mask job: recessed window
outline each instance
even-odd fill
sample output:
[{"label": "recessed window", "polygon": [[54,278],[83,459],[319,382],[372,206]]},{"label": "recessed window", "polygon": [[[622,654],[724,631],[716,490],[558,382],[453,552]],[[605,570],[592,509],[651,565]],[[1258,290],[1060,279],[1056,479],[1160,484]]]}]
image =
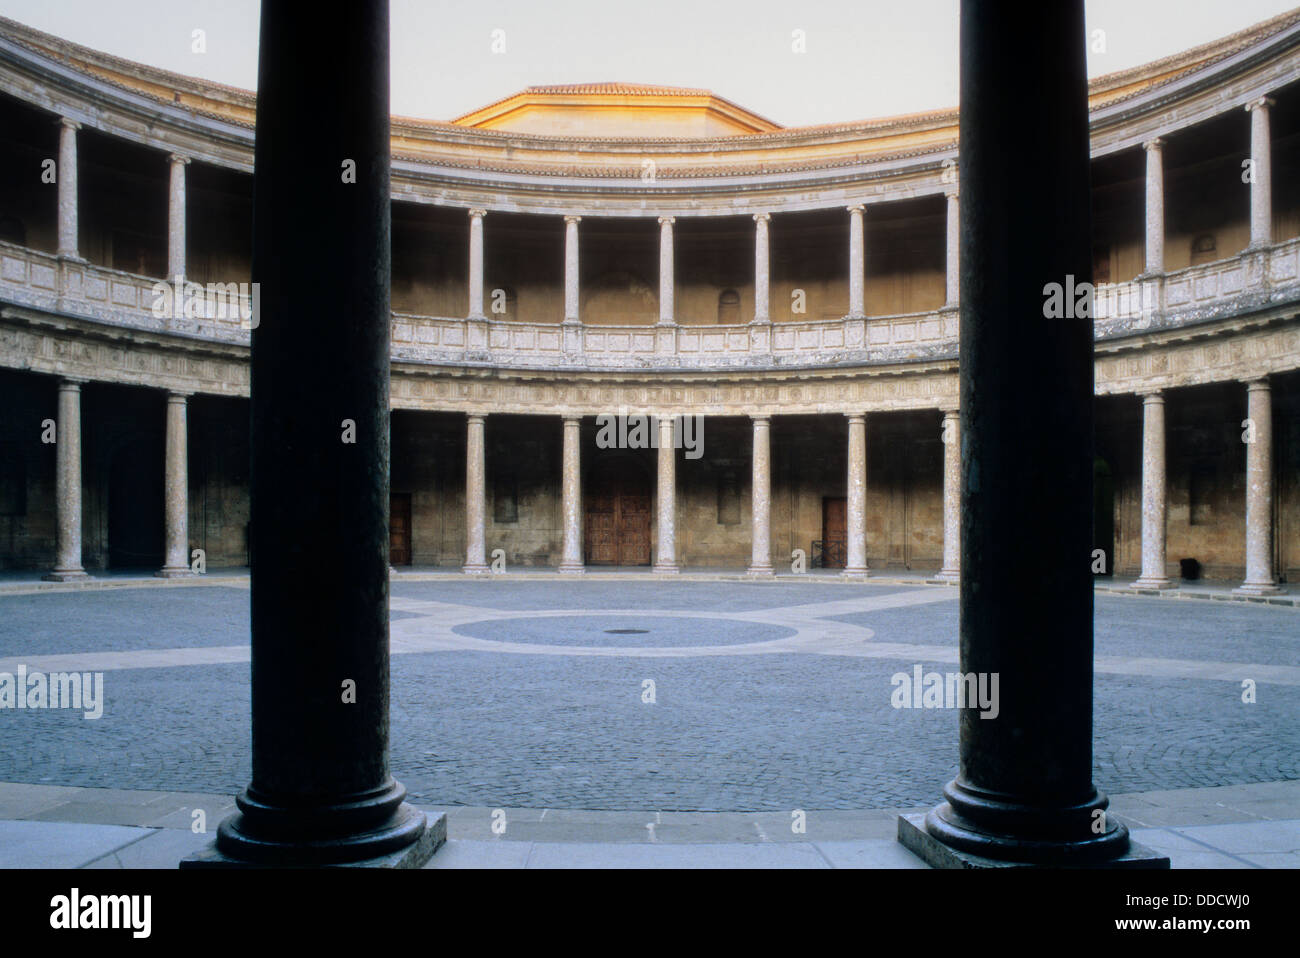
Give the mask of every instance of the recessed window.
[{"label": "recessed window", "polygon": [[1214,261],[1217,257],[1217,248],[1216,237],[1212,234],[1207,233],[1196,236],[1192,243],[1191,265],[1197,265]]},{"label": "recessed window", "polygon": [[740,324],[740,298],[738,292],[732,288],[722,292],[719,296],[717,318],[717,324],[736,325]]}]

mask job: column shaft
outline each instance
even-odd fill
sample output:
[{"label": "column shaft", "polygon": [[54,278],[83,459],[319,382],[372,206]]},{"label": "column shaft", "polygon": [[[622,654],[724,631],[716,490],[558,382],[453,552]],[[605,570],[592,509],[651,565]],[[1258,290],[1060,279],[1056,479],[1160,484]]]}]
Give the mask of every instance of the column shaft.
[{"label": "column shaft", "polygon": [[164,563],[158,575],[162,577],[178,577],[190,575],[187,523],[188,513],[187,446],[187,400],[185,394],[171,393],[167,396],[165,430],[164,509],[165,524]]},{"label": "column shaft", "polygon": [[659,325],[672,325],[675,321],[674,288],[674,251],[673,230],[674,216],[658,217],[661,228],[660,242]]},{"label": "column shaft", "polygon": [[[389,765],[389,601],[390,139],[388,3],[379,1],[338,7],[329,17],[305,18],[290,4],[261,5],[254,165],[252,275],[269,321],[252,330],[250,478],[252,780],[236,800],[239,812],[219,826],[216,852],[231,860],[293,866],[344,863],[394,856],[418,868],[437,840],[423,813],[404,803],[405,789],[391,777]],[[329,115],[329,155],[315,138],[301,135],[304,123]],[[355,161],[355,182],[342,182],[340,157]]]},{"label": "column shaft", "polygon": [[860,204],[846,208],[850,214],[849,270],[849,317],[859,318],[865,316],[864,299],[865,291],[864,268],[864,206]]},{"label": "column shaft", "polygon": [[[997,713],[967,701],[959,713],[959,772],[944,790],[945,801],[925,818],[924,831],[899,829],[904,839],[938,854],[1057,864],[1111,861],[1129,850],[1127,830],[1103,814],[1108,802],[1092,784],[1093,585],[1089,565],[1092,532],[1093,330],[1090,318],[1045,319],[1042,289],[1049,283],[1091,277],[1090,159],[1083,0],[1023,6],[964,0],[960,13],[960,416],[962,456],[960,670],[994,691]],[[1035,162],[1019,166],[1005,163],[1007,142],[1034,143]],[[1027,110],[1025,76],[1035,77]]]},{"label": "column shaft", "polygon": [[581,216],[565,216],[565,260],[564,283],[564,323],[580,323],[579,304],[579,241],[578,224],[581,220]]},{"label": "column shaft", "polygon": [[773,575],[771,557],[771,472],[770,449],[770,420],[766,417],[752,417],[752,543],[751,562],[748,572],[752,575]]},{"label": "column shaft", "polygon": [[466,558],[463,572],[470,574],[481,574],[489,571],[486,562],[485,527],[486,498],[485,483],[485,417],[480,415],[469,415],[467,422],[465,513],[466,529]]},{"label": "column shaft", "polygon": [[582,507],[580,451],[580,417],[566,416],[563,421],[562,488],[562,502],[561,506],[563,527],[562,556],[559,571],[563,573],[584,573],[582,545]]},{"label": "column shaft", "polygon": [[769,229],[770,213],[758,213],[753,216],[756,225],[755,234],[755,309],[754,322],[759,323],[770,322],[770,277],[769,254]]},{"label": "column shaft", "polygon": [[170,158],[170,173],[168,215],[168,279],[177,284],[176,295],[183,295],[183,290],[179,284],[184,280],[186,273],[186,234],[187,228],[186,205],[186,166],[190,161],[188,157],[172,154]]},{"label": "column shaft", "polygon": [[1269,109],[1274,102],[1265,96],[1247,105],[1251,118],[1251,156],[1253,163],[1253,179],[1251,184],[1250,199],[1251,247],[1271,245],[1272,241],[1271,158]]},{"label": "column shaft", "polygon": [[43,578],[52,581],[65,581],[87,577],[82,564],[82,495],[80,401],[80,380],[63,380],[59,382],[55,443],[56,467],[55,475],[57,555],[53,571]]},{"label": "column shaft", "polygon": [[942,415],[942,440],[944,444],[943,481],[943,563],[937,578],[942,581],[957,583],[960,579],[961,462],[960,417],[957,409],[945,409]]},{"label": "column shaft", "polygon": [[483,218],[486,211],[478,208],[469,210],[470,222],[469,259],[469,306],[468,317],[472,319],[485,318],[484,309],[484,269]]},{"label": "column shaft", "polygon": [[1273,565],[1272,431],[1271,387],[1267,378],[1248,383],[1248,419],[1253,428],[1253,441],[1246,442],[1246,574],[1244,582],[1235,591],[1241,594],[1266,595],[1278,593]]},{"label": "column shaft", "polygon": [[1164,272],[1164,251],[1165,229],[1163,176],[1163,140],[1157,138],[1144,143],[1146,158],[1145,214],[1145,273],[1155,274]]},{"label": "column shaft", "polygon": [[676,451],[674,445],[674,416],[660,416],[658,420],[657,525],[657,543],[656,556],[653,568],[656,573],[679,573],[675,550],[676,543],[675,526],[676,512],[675,489],[675,471]]},{"label": "column shaft", "polygon": [[865,416],[851,414],[848,419],[847,522],[847,549],[845,575],[866,575],[868,571],[866,560],[866,449]]},{"label": "column shaft", "polygon": [[955,189],[946,191],[946,268],[945,305],[950,307],[958,305],[960,296],[960,207],[959,192]]},{"label": "column shaft", "polygon": [[64,117],[60,123],[59,156],[56,169],[57,195],[57,252],[59,256],[78,258],[78,182],[77,133],[81,124]]},{"label": "column shaft", "polygon": [[1143,395],[1142,520],[1142,569],[1140,578],[1133,584],[1135,588],[1172,588],[1174,584],[1167,575],[1166,540],[1167,508],[1165,400],[1160,392]]}]

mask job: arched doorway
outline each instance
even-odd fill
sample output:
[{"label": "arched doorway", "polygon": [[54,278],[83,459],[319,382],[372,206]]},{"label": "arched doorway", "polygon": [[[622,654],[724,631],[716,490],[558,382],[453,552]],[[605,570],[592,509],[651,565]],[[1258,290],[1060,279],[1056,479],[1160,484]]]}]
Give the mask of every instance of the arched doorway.
[{"label": "arched doorway", "polygon": [[108,492],[108,563],[110,569],[159,569],[163,561],[163,458],[161,445],[156,439],[138,438],[126,442],[115,449],[110,462]]},{"label": "arched doorway", "polygon": [[584,483],[584,551],[586,563],[592,565],[649,565],[651,560],[650,536],[652,504],[652,487],[645,469],[631,455],[615,455],[600,460],[593,464]]}]

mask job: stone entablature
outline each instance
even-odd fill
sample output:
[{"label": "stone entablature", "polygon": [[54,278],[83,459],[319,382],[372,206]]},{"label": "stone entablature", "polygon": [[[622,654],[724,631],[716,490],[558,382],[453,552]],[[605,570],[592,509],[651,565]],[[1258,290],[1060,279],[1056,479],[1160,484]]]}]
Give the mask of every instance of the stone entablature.
[{"label": "stone entablature", "polygon": [[[723,215],[756,210],[775,212],[902,199],[945,191],[945,162],[956,158],[956,110],[910,116],[718,138],[580,138],[483,131],[453,124],[394,119],[392,192],[395,199],[461,207],[592,216]],[[177,76],[173,84],[180,102],[164,99],[166,72],[114,59],[9,22],[0,32],[0,86],[33,105],[96,129],[171,153],[247,173],[252,169],[252,94]],[[1142,68],[1094,81],[1092,120],[1094,156],[1129,148],[1264,97],[1300,73],[1300,18],[1290,14],[1177,57],[1156,75]],[[215,107],[207,110],[195,89],[212,87]],[[646,178],[645,161],[654,163],[654,177]]]}]

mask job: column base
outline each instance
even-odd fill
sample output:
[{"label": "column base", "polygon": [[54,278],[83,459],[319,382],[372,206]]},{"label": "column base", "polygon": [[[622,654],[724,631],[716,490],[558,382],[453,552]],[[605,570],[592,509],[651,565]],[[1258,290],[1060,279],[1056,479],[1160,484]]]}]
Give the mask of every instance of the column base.
[{"label": "column base", "polygon": [[83,569],[56,569],[42,576],[42,581],[63,582],[74,581],[91,578]]},{"label": "column base", "polygon": [[1158,578],[1150,578],[1140,577],[1131,584],[1130,588],[1137,590],[1169,590],[1178,588],[1178,584],[1166,577]]},{"label": "column base", "polygon": [[959,570],[952,570],[942,569],[933,578],[926,581],[938,584],[946,584],[957,585],[960,581],[960,574]]},{"label": "column base", "polygon": [[467,575],[486,575],[491,573],[490,568],[485,564],[474,563],[463,565],[462,572]]},{"label": "column base", "polygon": [[[1071,804],[1036,804],[1024,802],[1018,795],[989,790],[954,780],[942,789],[946,801],[923,816],[919,830],[950,851],[1002,863],[1071,867],[1103,865],[1118,860],[1130,851],[1128,828],[1105,817],[1109,799],[1094,787],[1088,799]],[[1096,821],[1104,825],[1100,834],[1093,831]]]},{"label": "column base", "polygon": [[1281,594],[1286,591],[1272,582],[1244,582],[1243,584],[1233,589],[1231,594],[1253,596],[1268,596]]},{"label": "column base", "polygon": [[191,568],[187,566],[166,566],[154,573],[155,577],[166,578],[178,578],[191,577],[195,575]]},{"label": "column base", "polygon": [[562,562],[558,568],[558,572],[562,574],[573,575],[580,575],[586,573],[585,565],[578,563]]},{"label": "column base", "polygon": [[[426,817],[425,828],[418,838],[403,848],[367,858],[344,862],[296,862],[286,853],[286,857],[279,861],[251,861],[233,856],[222,850],[218,840],[183,859],[179,864],[180,869],[219,869],[252,868],[258,869],[301,868],[305,864],[326,867],[396,869],[418,869],[423,867],[446,841],[446,816],[441,812],[430,818]],[[402,808],[412,808],[403,804]]]},{"label": "column base", "polygon": [[[926,816],[922,814],[899,816],[897,841],[931,867],[938,869],[980,869],[1057,867],[1053,862],[1036,863],[1007,861],[988,858],[948,846],[930,834],[925,827]],[[1157,852],[1136,843],[1130,842],[1126,853],[1109,861],[1085,864],[1071,864],[1063,867],[1099,869],[1170,869],[1170,860]]]},{"label": "column base", "polygon": [[747,575],[757,577],[771,577],[775,574],[772,566],[769,564],[764,566],[752,565],[747,569]]},{"label": "column base", "polygon": [[869,578],[870,572],[869,567],[865,566],[858,567],[846,567],[842,572],[842,576],[846,578],[859,579]]},{"label": "column base", "polygon": [[670,574],[675,575],[680,573],[680,568],[675,564],[661,564],[657,563],[652,566],[652,571],[657,574]]}]

